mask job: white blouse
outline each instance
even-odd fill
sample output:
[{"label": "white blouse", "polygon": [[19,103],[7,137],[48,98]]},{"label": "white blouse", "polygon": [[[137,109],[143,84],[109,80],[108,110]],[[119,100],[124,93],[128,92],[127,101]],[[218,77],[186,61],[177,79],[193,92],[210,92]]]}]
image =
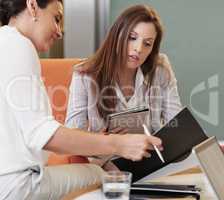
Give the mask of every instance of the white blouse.
[{"label": "white blouse", "polygon": [[[120,111],[141,106],[147,106],[151,107],[151,112],[152,116],[150,124],[151,124],[151,130],[152,132],[160,128],[162,119],[165,122],[169,121],[173,116],[179,112],[182,108],[177,88],[176,79],[170,65],[171,74],[170,81],[168,81],[167,70],[164,69],[164,67],[158,66],[156,72],[155,79],[152,84],[152,87],[147,87],[145,78],[142,72],[141,68],[138,69],[136,75],[134,93],[132,97],[127,101],[125,97],[119,88],[118,84],[115,85],[115,89],[118,99],[116,107],[116,112]],[[94,83],[90,76],[81,74],[74,71],[72,81],[70,87],[70,94],[67,112],[67,115],[65,124],[69,127],[74,127],[84,129],[88,129],[96,132],[105,127],[105,123],[103,119],[99,116],[96,105],[97,96],[93,94],[91,87],[91,83]],[[167,63],[169,63],[168,59],[164,54],[164,58],[167,59]],[[149,89],[151,88],[155,88],[155,90]]]},{"label": "white blouse", "polygon": [[[54,120],[46,91],[44,85],[41,80],[40,71],[40,64],[37,52],[30,40],[29,40],[22,35],[13,27],[7,26],[0,27],[0,64],[1,68],[0,77],[0,160],[0,197],[4,198],[6,196],[18,186],[31,179],[33,184],[31,187],[35,187],[39,182],[42,176],[43,169],[46,159],[46,153],[42,150],[45,145],[53,135],[60,124]],[[35,177],[30,175],[35,171]]]}]

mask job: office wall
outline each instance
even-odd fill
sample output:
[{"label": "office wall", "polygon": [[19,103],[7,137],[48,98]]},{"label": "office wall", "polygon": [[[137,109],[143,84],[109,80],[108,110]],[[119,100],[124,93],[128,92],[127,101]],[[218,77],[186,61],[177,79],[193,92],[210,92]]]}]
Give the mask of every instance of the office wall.
[{"label": "office wall", "polygon": [[64,3],[64,28],[65,32],[64,39],[64,56],[67,57],[86,57],[90,55],[94,52],[95,48],[95,0],[65,0]]},{"label": "office wall", "polygon": [[224,110],[224,99],[223,95],[224,81],[224,28],[223,24],[224,14],[223,10],[224,6],[224,0],[171,0],[167,1],[161,0],[111,0],[110,21],[112,23],[117,15],[125,8],[130,5],[138,3],[148,3],[154,7],[159,12],[165,26],[165,35],[162,46],[162,51],[167,53],[173,65],[178,81],[179,91],[183,105],[187,105],[199,121],[202,126],[209,135],[215,135],[220,139],[224,139],[224,122],[223,118]]},{"label": "office wall", "polygon": [[64,10],[65,14],[64,21],[64,27],[65,31],[64,40],[64,57],[87,57],[94,53],[99,46],[99,45],[104,38],[109,22],[109,14],[108,16],[110,5],[110,0],[64,0]]}]

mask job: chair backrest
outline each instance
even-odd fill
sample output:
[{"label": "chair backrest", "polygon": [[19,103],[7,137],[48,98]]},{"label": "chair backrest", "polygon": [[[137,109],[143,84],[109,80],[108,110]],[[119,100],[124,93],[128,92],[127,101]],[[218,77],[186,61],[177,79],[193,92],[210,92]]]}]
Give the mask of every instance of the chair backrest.
[{"label": "chair backrest", "polygon": [[73,67],[71,67],[75,64],[77,64],[82,60],[80,59],[41,59],[42,74],[42,78],[44,82],[51,103],[52,111],[53,109],[53,114],[56,120],[62,123],[64,123],[66,113],[69,94],[69,87],[71,80],[73,71]]},{"label": "chair backrest", "polygon": [[[65,120],[68,100],[69,96],[69,88],[71,81],[73,70],[73,65],[80,63],[83,59],[40,59],[41,64],[42,78],[44,82],[50,101],[54,116],[56,120],[63,124]],[[80,156],[59,155],[53,153],[49,155],[48,165],[54,165],[72,163],[84,163],[88,162],[87,158]]]}]

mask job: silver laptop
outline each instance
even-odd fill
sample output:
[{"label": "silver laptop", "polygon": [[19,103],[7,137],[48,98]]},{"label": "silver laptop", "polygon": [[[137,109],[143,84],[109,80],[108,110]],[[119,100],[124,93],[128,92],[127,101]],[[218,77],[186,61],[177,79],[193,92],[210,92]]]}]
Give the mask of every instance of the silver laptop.
[{"label": "silver laptop", "polygon": [[210,138],[201,143],[193,148],[193,152],[194,152],[198,159],[202,169],[206,175],[217,196],[220,200],[224,200],[224,155],[215,137],[210,137]]}]

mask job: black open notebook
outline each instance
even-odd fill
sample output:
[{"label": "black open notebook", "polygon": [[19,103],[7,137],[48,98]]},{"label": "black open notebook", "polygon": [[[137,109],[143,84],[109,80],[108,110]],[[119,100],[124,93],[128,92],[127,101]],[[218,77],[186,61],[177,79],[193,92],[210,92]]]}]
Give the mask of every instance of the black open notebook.
[{"label": "black open notebook", "polygon": [[112,161],[120,170],[132,172],[133,176],[132,182],[135,182],[155,171],[181,158],[187,154],[191,152],[192,148],[196,145],[200,143],[208,138],[199,124],[188,109],[189,108],[185,108],[179,112],[173,119],[159,130],[154,135],[160,138],[163,142],[164,150],[161,152],[166,163],[162,163],[155,151],[151,151],[151,158],[146,158],[140,161],[135,162],[122,158],[118,158]]}]

